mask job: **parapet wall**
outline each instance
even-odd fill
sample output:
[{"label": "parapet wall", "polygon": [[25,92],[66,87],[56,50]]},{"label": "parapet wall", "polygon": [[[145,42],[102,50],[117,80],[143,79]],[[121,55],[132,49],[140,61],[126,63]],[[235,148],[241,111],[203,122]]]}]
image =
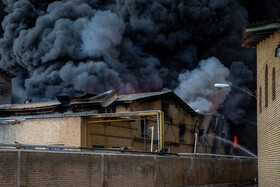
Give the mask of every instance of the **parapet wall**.
[{"label": "parapet wall", "polygon": [[37,186],[77,186],[81,187],[86,186],[141,186],[145,187],[154,186],[190,186],[208,184],[218,184],[252,182],[257,176],[257,159],[251,159],[204,157],[166,156],[153,155],[119,154],[84,152],[40,151],[18,150],[5,150],[0,150],[0,176],[1,186]]}]

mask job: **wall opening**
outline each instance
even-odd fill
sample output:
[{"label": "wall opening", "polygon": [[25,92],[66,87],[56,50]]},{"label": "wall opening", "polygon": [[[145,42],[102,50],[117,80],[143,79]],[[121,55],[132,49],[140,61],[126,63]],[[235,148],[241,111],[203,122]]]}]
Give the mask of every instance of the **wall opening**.
[{"label": "wall opening", "polygon": [[169,116],[169,104],[167,103],[162,103],[162,110],[164,114],[164,120],[168,121],[170,119]]},{"label": "wall opening", "polygon": [[0,95],[2,96],[6,96],[5,85],[4,83],[0,83]]},{"label": "wall opening", "polygon": [[180,142],[184,142],[184,138],[186,129],[186,126],[181,124],[179,126],[179,140]]},{"label": "wall opening", "polygon": [[275,74],[275,69],[273,66],[272,75],[272,100],[275,100],[276,96],[276,89]]},{"label": "wall opening", "polygon": [[269,106],[268,105],[268,69],[266,64],[265,73],[265,107]]},{"label": "wall opening", "polygon": [[259,113],[263,112],[262,111],[262,89],[260,86],[259,93]]},{"label": "wall opening", "polygon": [[148,121],[144,119],[142,120],[141,121],[141,137],[145,137],[144,136],[146,132],[146,137],[148,137]]}]

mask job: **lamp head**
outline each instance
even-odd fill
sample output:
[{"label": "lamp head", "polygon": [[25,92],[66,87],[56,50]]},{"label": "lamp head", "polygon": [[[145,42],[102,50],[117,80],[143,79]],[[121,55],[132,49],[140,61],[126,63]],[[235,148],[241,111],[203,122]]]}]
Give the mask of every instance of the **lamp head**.
[{"label": "lamp head", "polygon": [[227,88],[231,86],[230,84],[216,83],[214,86],[214,87],[222,89],[223,88]]}]

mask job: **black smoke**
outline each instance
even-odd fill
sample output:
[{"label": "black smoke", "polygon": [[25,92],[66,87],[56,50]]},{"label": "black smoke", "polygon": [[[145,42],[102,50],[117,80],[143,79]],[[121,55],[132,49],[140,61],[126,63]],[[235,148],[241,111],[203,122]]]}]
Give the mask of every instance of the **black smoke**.
[{"label": "black smoke", "polygon": [[[0,67],[16,74],[17,78],[13,80],[14,102],[22,102],[27,96],[36,100],[47,100],[54,99],[57,94],[74,94],[80,91],[87,93],[100,93],[113,88],[120,94],[140,92],[159,91],[166,88],[174,90],[180,85],[180,81],[185,73],[198,67],[200,61],[214,56],[229,69],[230,74],[227,80],[238,86],[246,89],[255,90],[255,49],[241,48],[242,27],[250,22],[263,18],[273,18],[279,15],[277,1],[255,1],[243,0],[239,2],[235,0],[111,0],[102,1],[98,0],[37,1],[32,0],[4,0],[0,3],[2,27],[0,31],[0,50],[1,58]],[[220,105],[219,112],[225,115],[234,122],[244,124],[246,119],[255,124],[255,100],[233,88],[226,100]]]},{"label": "black smoke", "polygon": [[98,93],[115,87],[119,93],[127,93],[153,91],[157,91],[165,88],[174,89],[179,85],[178,76],[183,70],[196,68],[200,60],[215,56],[228,66],[235,60],[242,61],[252,61],[253,55],[248,54],[247,50],[240,47],[241,33],[242,26],[247,23],[247,12],[235,1],[130,1],[91,1],[87,0],[51,1],[38,2],[25,0],[11,1],[3,1],[5,16],[2,22],[4,33],[0,41],[1,59],[1,67],[18,75],[17,87],[22,87],[26,96],[39,99],[52,99],[59,93],[73,93],[77,90],[89,93]]},{"label": "black smoke", "polygon": [[280,6],[280,1],[276,0],[254,0],[256,1],[250,0],[240,0],[241,5],[245,7],[247,10],[249,14],[249,20],[251,23],[265,20],[274,19],[279,19],[280,15],[280,10],[279,12]]}]

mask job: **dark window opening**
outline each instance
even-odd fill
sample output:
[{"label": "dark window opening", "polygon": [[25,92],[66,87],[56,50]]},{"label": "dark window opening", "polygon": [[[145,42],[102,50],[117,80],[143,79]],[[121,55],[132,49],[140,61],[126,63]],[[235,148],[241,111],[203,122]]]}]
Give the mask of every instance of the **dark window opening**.
[{"label": "dark window opening", "polygon": [[57,147],[49,147],[45,148],[45,150],[58,151],[62,151],[65,149],[62,147],[58,147],[60,146],[64,146],[64,144],[55,144],[52,146],[59,146]]},{"label": "dark window opening", "polygon": [[262,111],[262,89],[260,86],[259,93],[259,113],[263,112]]},{"label": "dark window opening", "polygon": [[99,113],[116,113],[116,108],[114,107],[110,107],[112,108],[101,108],[99,109]]},{"label": "dark window opening", "polygon": [[165,148],[163,151],[163,153],[170,153],[170,149],[169,148]]},{"label": "dark window opening", "polygon": [[162,110],[164,114],[164,120],[169,120],[170,119],[169,116],[169,104],[165,103],[162,103]]},{"label": "dark window opening", "polygon": [[186,126],[181,124],[179,126],[179,140],[180,142],[184,142],[184,138],[186,129]]},{"label": "dark window opening", "polygon": [[105,146],[97,145],[92,145],[92,148],[103,149],[104,147]]},{"label": "dark window opening", "polygon": [[275,68],[273,68],[272,73],[272,100],[275,100],[276,96],[276,89],[275,74]]},{"label": "dark window opening", "polygon": [[268,69],[266,64],[265,73],[265,107],[269,106],[268,105]]},{"label": "dark window opening", "polygon": [[205,135],[204,134],[204,129],[199,129],[198,135],[201,136]]},{"label": "dark window opening", "polygon": [[[18,149],[28,149],[35,150],[35,147],[21,147]],[[47,151],[47,148],[46,149]]]},{"label": "dark window opening", "polygon": [[58,148],[52,147],[54,148],[46,148],[46,150],[59,151],[61,151],[65,149],[63,148]]},{"label": "dark window opening", "polygon": [[[144,119],[142,120],[141,121],[141,137],[144,137],[146,131],[146,137],[148,137],[148,121]],[[146,125],[146,129],[145,127]]]},{"label": "dark window opening", "polygon": [[5,96],[6,95],[5,90],[5,84],[4,83],[0,83],[0,94],[1,96]]}]

